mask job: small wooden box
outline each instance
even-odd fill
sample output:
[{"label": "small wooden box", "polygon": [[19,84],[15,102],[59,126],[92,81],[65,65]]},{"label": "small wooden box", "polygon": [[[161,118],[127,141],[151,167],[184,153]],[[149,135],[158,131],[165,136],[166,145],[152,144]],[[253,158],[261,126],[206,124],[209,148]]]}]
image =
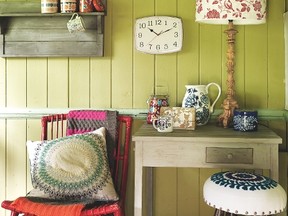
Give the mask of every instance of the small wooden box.
[{"label": "small wooden box", "polygon": [[173,117],[173,127],[177,129],[195,130],[196,124],[195,120],[196,116],[195,112],[195,108],[191,108],[175,107],[161,107],[160,111],[160,115],[169,115]]}]

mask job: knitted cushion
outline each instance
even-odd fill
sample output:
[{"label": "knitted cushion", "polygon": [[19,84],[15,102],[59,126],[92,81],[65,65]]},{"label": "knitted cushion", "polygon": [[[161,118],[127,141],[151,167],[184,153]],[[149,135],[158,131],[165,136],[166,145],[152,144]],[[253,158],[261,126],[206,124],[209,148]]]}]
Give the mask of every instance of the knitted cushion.
[{"label": "knitted cushion", "polygon": [[77,199],[114,200],[118,199],[117,193],[115,191],[109,168],[107,156],[105,134],[105,128],[104,127],[89,133],[80,134],[64,137],[49,141],[35,141],[37,142],[28,141],[27,144],[28,151],[31,167],[31,174],[33,187],[41,190],[50,197],[56,199]]}]

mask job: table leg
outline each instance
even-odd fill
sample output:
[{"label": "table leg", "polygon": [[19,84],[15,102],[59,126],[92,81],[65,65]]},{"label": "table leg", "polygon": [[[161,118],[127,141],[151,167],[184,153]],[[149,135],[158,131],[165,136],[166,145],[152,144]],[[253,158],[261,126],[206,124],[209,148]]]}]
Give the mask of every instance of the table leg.
[{"label": "table leg", "polygon": [[280,180],[279,179],[279,160],[278,145],[275,145],[271,146],[271,153],[270,170],[270,177],[276,181]]},{"label": "table leg", "polygon": [[147,211],[147,216],[152,216],[153,214],[153,169],[154,168],[150,167],[146,169],[146,195]]},{"label": "table leg", "polygon": [[142,153],[142,143],[137,143],[139,142],[135,143],[135,169],[134,196],[134,216],[142,216],[142,190],[143,172]]}]

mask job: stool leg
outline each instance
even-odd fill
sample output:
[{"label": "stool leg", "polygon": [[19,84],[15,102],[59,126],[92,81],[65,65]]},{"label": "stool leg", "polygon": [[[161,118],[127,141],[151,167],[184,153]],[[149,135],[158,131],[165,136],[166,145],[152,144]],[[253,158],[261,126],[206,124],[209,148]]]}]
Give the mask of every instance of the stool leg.
[{"label": "stool leg", "polygon": [[217,209],[216,209],[214,213],[214,216],[237,216],[237,214],[230,213]]},{"label": "stool leg", "polygon": [[220,213],[221,215],[221,211],[217,209],[215,209],[214,216],[221,216]]}]

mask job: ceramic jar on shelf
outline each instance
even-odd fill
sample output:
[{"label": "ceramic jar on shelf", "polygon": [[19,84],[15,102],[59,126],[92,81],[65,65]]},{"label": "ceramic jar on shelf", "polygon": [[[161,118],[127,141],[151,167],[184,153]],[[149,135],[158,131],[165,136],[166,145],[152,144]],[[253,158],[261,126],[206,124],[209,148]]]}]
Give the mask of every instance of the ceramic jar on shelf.
[{"label": "ceramic jar on shelf", "polygon": [[58,0],[41,0],[41,13],[57,13],[58,11]]},{"label": "ceramic jar on shelf", "polygon": [[[196,124],[199,125],[205,125],[209,121],[210,117],[214,110],[214,106],[218,100],[221,94],[221,89],[219,85],[215,83],[210,83],[207,85],[186,85],[186,92],[182,102],[182,107],[194,107],[196,110]],[[209,92],[209,88],[213,85],[217,87],[218,91],[218,94],[211,106],[210,99],[208,94]]]},{"label": "ceramic jar on shelf", "polygon": [[60,0],[61,12],[62,13],[71,13],[76,12],[77,8],[77,0]]},{"label": "ceramic jar on shelf", "polygon": [[160,116],[160,111],[161,107],[168,107],[169,105],[168,100],[168,96],[166,95],[151,95],[149,99],[147,101],[148,106],[147,123],[152,125],[153,119],[157,118],[156,119]]},{"label": "ceramic jar on shelf", "polygon": [[93,4],[93,0],[79,0],[79,12],[85,12],[83,13],[89,12],[93,12],[94,8]]}]

